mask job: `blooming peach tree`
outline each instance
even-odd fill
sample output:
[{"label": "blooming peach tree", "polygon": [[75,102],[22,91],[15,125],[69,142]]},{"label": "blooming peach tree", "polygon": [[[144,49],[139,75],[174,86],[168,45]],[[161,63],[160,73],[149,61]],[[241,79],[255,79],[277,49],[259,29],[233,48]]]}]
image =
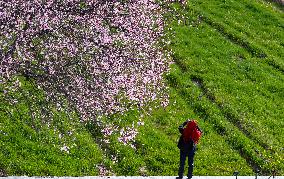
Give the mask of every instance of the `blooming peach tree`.
[{"label": "blooming peach tree", "polygon": [[[18,103],[10,97],[9,93],[20,88],[22,82],[18,78],[23,77],[34,82],[37,88],[44,91],[46,101],[51,102],[60,111],[67,103],[69,108],[75,109],[79,115],[82,121],[97,120],[102,116],[106,116],[118,113],[123,113],[129,109],[137,107],[143,108],[153,101],[157,101],[166,107],[168,101],[162,76],[168,69],[168,54],[161,48],[163,44],[161,40],[164,34],[163,9],[153,0],[34,0],[30,1],[12,0],[0,0],[0,89],[5,100],[12,104]],[[46,113],[37,111],[39,118],[52,118],[52,112]],[[121,142],[128,140],[120,138]]]}]

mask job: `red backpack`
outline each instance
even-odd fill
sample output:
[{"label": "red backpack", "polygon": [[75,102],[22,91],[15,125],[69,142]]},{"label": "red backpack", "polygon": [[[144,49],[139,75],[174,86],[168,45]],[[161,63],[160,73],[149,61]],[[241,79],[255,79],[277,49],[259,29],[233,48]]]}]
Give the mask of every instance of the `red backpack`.
[{"label": "red backpack", "polygon": [[183,131],[183,136],[184,142],[188,143],[191,139],[196,145],[198,143],[199,139],[200,139],[202,134],[198,127],[197,126],[197,122],[194,120],[190,121],[189,121]]}]

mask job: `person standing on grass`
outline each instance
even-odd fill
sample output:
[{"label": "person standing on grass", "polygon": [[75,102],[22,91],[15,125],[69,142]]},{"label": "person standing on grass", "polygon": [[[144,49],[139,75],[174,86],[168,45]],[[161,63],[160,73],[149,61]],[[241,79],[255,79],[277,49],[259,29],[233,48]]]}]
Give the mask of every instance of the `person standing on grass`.
[{"label": "person standing on grass", "polygon": [[193,167],[193,161],[196,148],[196,145],[202,134],[202,131],[197,124],[198,123],[194,120],[188,120],[181,124],[178,129],[181,134],[180,139],[179,137],[178,147],[180,150],[180,162],[178,175],[177,179],[182,179],[183,177],[184,169],[186,158],[187,156],[188,158],[188,179],[192,179]]}]

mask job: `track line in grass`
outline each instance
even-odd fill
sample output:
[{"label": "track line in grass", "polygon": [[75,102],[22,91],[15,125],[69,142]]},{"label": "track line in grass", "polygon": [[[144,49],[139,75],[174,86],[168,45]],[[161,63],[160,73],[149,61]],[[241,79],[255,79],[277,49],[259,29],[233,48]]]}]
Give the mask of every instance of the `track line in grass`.
[{"label": "track line in grass", "polygon": [[[281,81],[283,78],[283,74],[279,69],[282,64],[280,58],[282,53],[277,38],[282,36],[279,32],[280,27],[276,25],[281,22],[280,14],[274,14],[271,9],[267,8],[262,5],[258,5],[256,1],[217,1],[219,0],[205,2],[201,0],[192,0],[189,4],[188,12],[181,12],[188,16],[185,21],[176,21],[172,27],[176,30],[176,35],[172,43],[175,65],[180,66],[178,78],[171,77],[172,87],[179,89],[179,93],[195,110],[198,115],[205,119],[210,121],[212,126],[215,126],[216,131],[219,135],[223,136],[233,149],[237,149],[242,156],[246,159],[248,164],[251,161],[259,167],[262,167],[263,172],[269,172],[274,166],[281,172],[283,171],[281,166],[281,133],[279,127],[280,123],[277,124],[277,120],[281,119],[282,115],[278,112],[281,108],[281,94],[277,89],[281,89]],[[225,36],[220,31],[204,21],[204,14],[212,21],[221,24],[224,31],[230,35],[238,37],[234,41],[241,39],[251,46],[249,50],[229,39]],[[266,54],[267,58],[259,58],[263,56],[252,55],[254,48]],[[199,95],[191,97],[193,91],[191,82],[201,91]],[[266,62],[272,59],[279,64],[277,69]],[[188,80],[192,75],[195,79]],[[270,19],[270,18],[279,20],[276,22]],[[271,40],[272,44],[265,45]],[[268,25],[261,25],[263,21]],[[271,49],[275,47],[275,53]],[[275,92],[269,90],[275,88]],[[231,14],[226,13],[230,10]],[[207,90],[205,95],[204,88]],[[275,163],[271,165],[268,162]],[[248,27],[249,23],[253,24]],[[200,22],[196,25],[196,21]]]},{"label": "track line in grass", "polygon": [[[175,155],[172,155],[174,161],[178,164],[177,158],[178,156],[177,146],[177,141],[179,137],[177,127],[184,120],[188,118],[194,118],[198,120],[200,125],[204,132],[204,134],[199,144],[195,162],[195,169],[196,175],[228,175],[235,170],[241,170],[243,175],[244,174],[248,175],[253,173],[251,169],[247,164],[245,160],[240,156],[238,151],[231,148],[220,135],[213,130],[212,126],[207,126],[207,122],[203,122],[202,118],[195,114],[192,108],[185,103],[187,99],[182,96],[178,94],[176,88],[171,88],[171,105],[164,111],[162,108],[159,112],[155,112],[147,123],[147,125],[151,125],[163,135],[167,135],[167,138],[171,140],[166,146],[170,145],[174,145],[175,148],[173,148],[176,153]],[[172,149],[167,147],[161,150],[167,151]],[[160,146],[160,144],[154,144],[156,147]],[[168,140],[164,140],[163,143],[167,143]],[[178,165],[175,170],[177,174]],[[144,134],[148,133],[148,131]]]},{"label": "track line in grass", "polygon": [[[190,77],[193,83],[197,84],[198,88],[199,87],[203,94],[210,102],[218,108],[226,119],[234,125],[248,138],[259,144],[259,145],[265,149],[269,149],[270,147],[269,145],[259,140],[254,136],[245,128],[243,126],[239,118],[239,117],[234,114],[229,110],[224,110],[224,108],[221,103],[218,103],[214,94],[207,89],[205,83],[204,85],[203,79],[194,75]],[[272,152],[276,152],[272,149],[271,150]]]},{"label": "track line in grass", "polygon": [[[203,80],[200,76],[192,75],[190,77],[193,83],[197,85],[202,92],[203,93],[202,95],[206,96],[206,97],[212,104],[213,105],[217,106],[221,112],[222,112],[224,117],[230,122],[236,126],[246,137],[252,140],[257,143],[261,146],[266,149],[269,148],[269,145],[265,143],[258,140],[258,139],[251,135],[251,133],[244,128],[241,123],[239,119],[230,112],[228,111],[223,111],[223,109],[222,104],[217,103],[215,96],[210,92],[209,91],[204,84]],[[186,66],[183,62],[182,64],[182,60],[177,60],[175,57],[174,60],[179,68],[184,72],[186,72],[185,68]]]},{"label": "track line in grass", "polygon": [[[221,5],[228,5],[227,2],[219,2],[219,4],[216,1],[208,3],[208,6],[203,7],[200,1],[201,5],[189,5],[186,9],[197,16],[201,17],[202,22],[206,23],[216,30],[223,36],[231,42],[239,46],[244,49],[251,54],[252,57],[256,57],[261,59],[265,59],[264,62],[271,66],[283,74],[284,69],[284,65],[279,57],[275,57],[275,54],[279,55],[283,54],[283,47],[281,50],[281,44],[283,43],[278,43],[283,36],[281,36],[280,29],[283,25],[283,21],[276,13],[269,9],[269,7],[264,7],[264,5],[260,5],[260,2],[249,1],[243,0],[243,2],[236,2],[236,6],[230,7],[228,11],[231,12],[228,19],[225,13],[221,15],[216,13],[217,8],[216,4]],[[236,10],[238,8],[245,10],[246,8],[245,14],[238,14]],[[267,25],[261,25],[259,21],[262,18]],[[253,27],[247,27],[249,22],[255,22],[255,24],[251,25]],[[248,20],[239,20],[240,17],[246,18]],[[221,6],[219,11],[224,11]],[[199,1],[193,1],[192,4],[193,4]],[[212,9],[208,9],[209,6],[212,6]],[[262,28],[266,32],[261,32]],[[260,19],[256,19],[254,16],[258,17]],[[275,20],[271,20],[271,18],[275,18]],[[264,37],[259,34],[265,35]],[[236,18],[233,18],[235,14]],[[271,41],[274,43],[269,43]]]},{"label": "track line in grass", "polygon": [[283,74],[284,74],[284,67],[283,67],[274,60],[273,59],[269,59],[267,63],[269,65],[275,69]]},{"label": "track line in grass", "polygon": [[[258,145],[258,142],[254,141],[247,136],[236,126],[230,121],[225,122],[227,120],[220,108],[216,104],[212,104],[212,100],[215,98],[211,96],[210,98],[206,97],[207,102],[202,99],[195,99],[187,88],[191,88],[193,84],[197,84],[198,88],[202,94],[204,92],[199,87],[204,85],[201,78],[194,76],[195,80],[193,80],[192,84],[185,84],[176,77],[172,75],[169,81],[170,86],[176,89],[179,95],[186,101],[189,106],[193,108],[195,113],[206,121],[207,121],[214,127],[216,131],[219,135],[224,137],[227,144],[233,149],[239,151],[240,156],[245,159],[248,165],[253,169],[260,168],[263,173],[270,173],[268,167],[263,167],[265,158],[264,160],[257,154],[256,149],[260,149],[263,150],[262,146]],[[182,73],[183,78],[190,75],[183,72]],[[214,107],[209,109],[209,106]]]},{"label": "track line in grass", "polygon": [[[211,114],[205,109],[200,106],[193,111],[197,114],[210,123],[215,129],[217,133],[221,136],[226,138],[225,136],[229,137],[229,133],[236,133],[236,131],[231,131],[229,130],[223,125],[216,120],[213,121],[211,117],[208,116],[211,116]],[[234,141],[230,141],[228,138],[225,140],[227,144],[231,146],[231,148],[235,149],[235,150],[239,151],[240,156],[245,159],[248,165],[253,169],[257,168],[261,168],[259,164],[256,161],[252,160],[252,156],[249,156],[246,151],[245,151],[241,148],[236,147]],[[179,94],[185,98],[189,98],[185,95],[185,92],[180,91]],[[191,101],[189,105],[192,105],[193,101],[192,103]],[[269,172],[267,171],[262,171],[265,172]],[[208,117],[211,118],[209,120]],[[189,101],[188,99],[187,101]]]},{"label": "track line in grass", "polygon": [[102,133],[101,134],[100,125],[99,127],[100,122],[96,121],[90,121],[86,123],[85,127],[86,129],[92,137],[94,141],[102,152],[104,157],[104,162],[100,164],[104,169],[107,175],[108,174],[114,174],[115,171],[112,170],[113,163],[112,165],[110,162],[112,160],[111,156],[115,156],[115,151],[111,150],[111,146],[106,143],[103,141],[104,137]]},{"label": "track line in grass", "polygon": [[267,54],[260,49],[256,47],[255,47],[250,43],[246,41],[240,37],[239,37],[235,34],[228,32],[225,27],[222,26],[222,25],[215,21],[213,21],[209,18],[204,16],[203,17],[204,22],[211,26],[212,28],[216,30],[223,36],[231,42],[243,48],[253,56],[251,57],[255,57],[260,58],[262,59],[267,57]]},{"label": "track line in grass", "polygon": [[[181,42],[179,44],[175,43],[175,48],[180,49],[174,55],[174,61],[181,67],[183,72],[187,71],[185,70],[191,71],[196,69],[199,71],[193,71],[192,75],[193,74],[197,74],[204,75],[212,69],[214,69],[213,67],[207,70],[206,68],[206,64],[200,62],[213,57],[218,63],[214,65],[221,65],[222,61],[226,63],[225,65],[229,65],[232,62],[232,65],[237,64],[239,68],[243,66],[246,68],[247,64],[249,65],[247,69],[251,69],[250,64],[254,65],[253,67],[258,64],[261,64],[262,67],[266,66],[265,69],[255,68],[255,70],[262,70],[268,69],[272,70],[266,62],[270,59],[261,60],[263,59],[252,58],[249,54],[245,55],[243,53],[245,50],[238,45],[233,43],[228,40],[221,34],[217,31],[212,28],[207,23],[201,23],[199,27],[193,27],[183,26],[176,29],[180,31],[180,33],[178,36]],[[258,82],[264,84],[260,80],[258,76],[254,77],[253,75],[257,75],[262,76],[260,74],[261,71],[257,74],[256,71],[249,75],[250,71],[246,71],[237,69],[237,73],[235,70],[231,72],[238,75],[241,71],[241,75],[247,76],[248,80],[254,83]],[[234,53],[239,51],[241,60],[235,61],[226,61],[227,60],[236,60],[231,58],[228,54]],[[238,115],[234,114],[234,112],[239,112],[234,109],[232,113],[229,109],[223,114],[229,118],[231,117],[240,118]],[[268,148],[268,144],[266,139],[264,140],[260,137],[254,136],[255,140],[260,140],[260,144],[265,148]],[[201,39],[204,38],[204,32],[207,32],[212,34],[207,37],[209,42],[205,43]],[[199,36],[200,33],[200,39],[202,43],[197,42],[199,41],[194,40],[195,36]],[[225,53],[221,52],[220,54],[219,50],[215,50],[214,48],[224,48]],[[228,42],[226,47],[216,44],[224,43],[224,40]],[[200,71],[199,67],[202,63],[205,67],[201,67],[205,72]],[[189,34],[185,35],[187,33],[199,33],[193,36]],[[204,48],[207,50],[198,50],[198,46],[200,48]],[[219,62],[219,58],[227,59]],[[208,97],[214,99],[215,97],[211,95]],[[254,131],[250,130],[253,135],[255,134]],[[201,59],[199,63],[196,58]],[[214,37],[216,36],[220,36],[219,39]],[[188,57],[187,58],[184,54],[187,53]],[[237,79],[233,75],[233,80]],[[257,89],[258,90],[264,90],[264,88]],[[220,100],[220,95],[216,97]],[[216,40],[210,40],[211,37]],[[192,53],[190,52],[190,48],[192,48]],[[211,56],[211,54],[215,54],[215,56]],[[232,69],[228,66],[226,67],[229,69]],[[223,106],[219,102],[219,106]],[[187,39],[186,36],[191,36]],[[192,38],[192,43],[190,39],[190,38]],[[220,38],[223,41],[219,41]],[[231,44],[233,46],[227,46]],[[278,72],[276,70],[273,72]],[[183,59],[178,58],[182,57]],[[207,61],[210,63],[210,60]],[[211,91],[209,87],[209,91]],[[198,29],[200,30],[193,30]],[[210,45],[207,44],[210,43]],[[213,48],[210,47],[213,46]],[[209,51],[209,53],[206,52]]]},{"label": "track line in grass", "polygon": [[182,62],[181,58],[179,57],[177,53],[175,53],[175,55],[174,53],[172,57],[173,59],[173,60],[178,66],[182,71],[183,72],[189,71],[188,70],[188,68],[186,64]]},{"label": "track line in grass", "polygon": [[263,50],[259,48],[254,46],[254,45],[247,41],[242,38],[235,33],[230,32],[226,27],[217,21],[215,19],[215,21],[211,19],[206,15],[205,14],[204,16],[205,12],[201,13],[200,10],[197,9],[197,7],[193,8],[188,6],[187,7],[186,9],[192,13],[197,14],[199,23],[203,22],[207,24],[212,28],[219,32],[221,35],[234,44],[238,45],[239,46],[244,49],[251,54],[252,57],[262,58],[266,58],[268,56]]},{"label": "track line in grass", "polygon": [[[210,79],[210,69],[214,69],[213,67],[207,66],[207,64],[203,63],[200,62],[204,61],[208,61],[208,64],[212,64],[211,63],[211,59],[207,59],[206,50],[210,52],[208,53],[209,55],[212,51],[214,53],[215,52],[214,48],[211,48],[205,44],[206,45],[203,45],[204,43],[200,45],[198,41],[200,39],[198,38],[194,40],[193,38],[197,35],[195,34],[188,34],[190,38],[186,39],[185,40],[183,33],[185,33],[185,34],[190,32],[195,33],[195,31],[194,30],[188,31],[183,31],[181,30],[185,28],[180,28],[180,34],[178,37],[182,39],[182,43],[176,44],[175,43],[177,49],[185,49],[185,42],[189,39],[193,39],[191,43],[195,43],[195,46],[200,47],[206,49],[201,51],[201,52],[206,52],[201,54],[204,56],[199,56],[197,57],[193,56],[192,57],[190,52],[191,46],[187,46],[188,50],[183,50],[183,53],[179,53],[179,51],[175,52],[177,53],[176,57],[179,58],[179,63],[174,63],[177,65],[181,64],[189,71],[185,71],[179,68],[182,73],[178,75],[182,76],[182,79],[193,77],[196,79],[192,81],[197,85],[195,86],[201,86],[203,80],[201,80],[204,76],[204,78],[208,76],[208,78],[206,78],[206,82],[208,82],[218,82],[219,85],[218,79],[217,81],[212,81],[212,79]],[[242,126],[244,127],[250,131],[253,136],[256,140],[257,142],[257,139],[266,146],[266,142],[267,142],[271,141],[266,138],[262,139],[261,136],[264,134],[257,134],[253,129],[249,130],[250,128],[251,127],[246,128],[246,126]],[[180,84],[181,80],[176,80],[179,79],[172,78],[171,80],[173,84],[174,87],[183,87],[183,89],[185,89],[191,86],[190,84]],[[242,64],[247,65],[245,64],[250,64],[255,62],[260,63],[261,67],[262,66],[266,66],[267,69],[267,67],[271,70],[268,66],[267,64],[263,64],[259,62],[260,61],[254,59],[250,60],[252,58],[247,58],[249,59],[243,62],[238,62],[240,68],[241,63]],[[208,100],[212,103],[212,100],[217,100],[218,104],[222,107],[222,101],[224,102],[220,97],[221,92],[220,92],[216,99],[215,95],[214,95],[210,95]],[[238,108],[232,112],[229,111],[231,107],[237,107],[239,106],[234,106],[226,105],[226,102],[225,105],[225,112],[229,112],[227,115],[231,115],[231,113],[234,114],[234,112],[238,112]],[[217,56],[213,59],[220,62],[213,64],[217,67],[216,65],[223,65],[218,63],[222,63],[226,63],[224,65],[231,65],[230,61],[229,63],[225,60],[220,60]],[[198,108],[198,109],[202,115],[204,113],[205,118],[206,116],[210,116],[210,114],[205,112],[207,111],[203,109],[205,108]],[[211,88],[210,90],[210,86],[206,86],[208,87],[209,94],[211,92],[214,94],[215,92],[216,91]],[[215,42],[219,44],[223,44],[222,41],[218,41],[218,38],[213,38]],[[199,30],[200,38],[204,37],[203,33],[205,33],[203,31]],[[199,70],[204,68],[208,67],[208,71],[203,72]],[[219,134],[224,135],[223,129],[219,128]],[[200,53],[197,49],[192,49],[193,53],[194,52]],[[207,44],[211,44],[212,40],[208,39],[208,40]],[[246,124],[246,121],[239,121],[244,125]],[[235,47],[228,46],[228,49],[233,49]],[[227,72],[225,71],[215,71],[218,73]],[[234,73],[242,72],[242,69],[241,71],[237,70],[238,71],[234,71]],[[224,111],[221,115],[226,118]],[[240,48],[236,48],[238,49],[232,50],[232,52],[236,51]],[[230,58],[230,56],[224,56],[224,58]],[[261,70],[261,68],[257,68],[254,70]],[[236,83],[232,83],[238,85],[238,88],[240,84]],[[213,34],[216,34],[221,37],[221,36],[217,34],[219,33],[217,32]],[[218,50],[215,51],[219,53],[216,55],[220,55]],[[255,153],[256,157],[260,154]],[[225,53],[231,53],[231,50],[227,52]],[[254,83],[256,82],[252,81],[248,83]],[[224,85],[227,84],[224,80]],[[211,36],[215,36],[212,34],[211,32]],[[222,78],[226,80],[228,78]],[[195,58],[199,58],[197,59],[195,61]],[[228,70],[229,74],[231,73]],[[277,141],[275,144],[278,144]],[[208,25],[205,26],[209,27]],[[278,72],[275,73],[279,74]],[[221,54],[223,54],[222,51]],[[247,72],[244,73],[247,74]],[[249,120],[249,118],[246,119]],[[202,65],[204,66],[199,66]],[[222,81],[221,84],[223,83]],[[238,118],[238,113],[237,116]]]},{"label": "track line in grass", "polygon": [[[190,76],[192,83],[196,85],[200,90],[203,94],[200,96],[205,96],[210,103],[211,106],[215,106],[215,108],[219,111],[220,115],[235,127],[238,129],[227,129],[226,125],[220,123],[217,118],[213,122],[209,120],[211,125],[215,126],[216,132],[220,135],[226,138],[226,142],[234,149],[239,151],[240,156],[242,156],[252,168],[262,168],[262,173],[269,173],[269,170],[262,167],[259,163],[263,163],[263,159],[257,157],[259,155],[255,151],[252,153],[248,152],[251,150],[252,152],[258,146],[263,150],[268,148],[267,144],[261,141],[258,141],[256,137],[252,136],[251,133],[244,128],[238,118],[231,113],[227,111],[223,111],[222,104],[218,104],[215,97],[206,87],[203,80],[200,76],[193,75],[189,75],[187,70],[186,72],[183,67],[181,70],[183,74],[182,76]],[[172,88],[176,88],[179,93],[187,101],[189,105],[193,105],[192,104],[194,100],[193,98],[187,98],[191,95],[186,91],[187,86],[190,86],[190,84],[183,84],[178,80],[173,78],[169,81],[173,82],[171,84]],[[200,116],[207,121],[212,115],[211,113],[201,106],[197,104],[197,106],[194,106],[194,112]],[[239,145],[244,147],[237,147],[235,141],[231,138],[233,133],[237,135],[238,132],[235,130],[239,130],[245,138],[249,139],[251,144],[241,144],[241,140],[238,141]],[[179,65],[186,66],[186,64],[181,59],[176,64],[180,69]],[[255,146],[255,148],[250,148],[252,147],[247,148],[244,146]],[[257,158],[252,159],[256,156]]]}]

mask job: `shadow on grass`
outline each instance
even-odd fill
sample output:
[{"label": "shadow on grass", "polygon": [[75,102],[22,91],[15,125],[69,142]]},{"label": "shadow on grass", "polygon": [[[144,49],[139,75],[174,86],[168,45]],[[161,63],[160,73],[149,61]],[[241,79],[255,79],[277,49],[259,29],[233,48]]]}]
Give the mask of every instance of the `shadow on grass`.
[{"label": "shadow on grass", "polygon": [[85,123],[85,126],[87,130],[91,135],[94,140],[97,144],[101,144],[102,143],[101,138],[102,140],[103,136],[101,132],[101,128],[99,124],[101,122],[93,121],[89,121]]}]

